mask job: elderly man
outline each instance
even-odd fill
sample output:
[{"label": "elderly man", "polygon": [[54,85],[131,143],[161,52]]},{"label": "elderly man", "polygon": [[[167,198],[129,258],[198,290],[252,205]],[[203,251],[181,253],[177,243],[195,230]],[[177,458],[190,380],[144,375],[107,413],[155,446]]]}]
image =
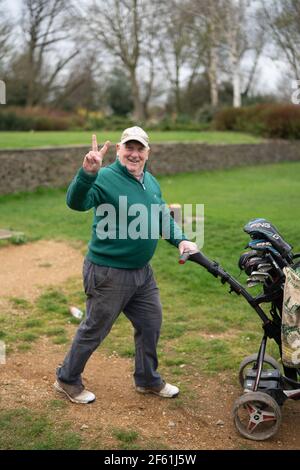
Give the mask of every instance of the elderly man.
[{"label": "elderly man", "polygon": [[[82,167],[78,172],[67,191],[67,203],[70,208],[80,211],[85,211],[93,207],[95,209],[91,240],[83,268],[83,277],[86,296],[86,318],[81,322],[69,351],[62,364],[57,370],[57,379],[54,386],[57,391],[67,396],[72,402],[86,404],[95,400],[95,395],[84,388],[81,375],[90,356],[110,331],[119,314],[123,311],[134,327],[135,353],[135,364],[134,379],[136,391],[142,393],[152,393],[165,398],[171,398],[178,395],[179,389],[175,386],[165,382],[157,371],[158,363],[156,350],[162,321],[162,312],[158,289],[149,262],[153,255],[160,235],[179,249],[180,254],[186,251],[195,252],[197,248],[196,244],[188,241],[182,231],[175,223],[162,198],[158,181],[145,169],[150,151],[148,135],[138,126],[124,130],[120,142],[116,145],[117,157],[114,163],[102,169],[102,160],[109,148],[108,140],[99,152],[95,134],[92,138],[92,149],[84,158]],[[134,216],[139,211],[138,223]]]}]

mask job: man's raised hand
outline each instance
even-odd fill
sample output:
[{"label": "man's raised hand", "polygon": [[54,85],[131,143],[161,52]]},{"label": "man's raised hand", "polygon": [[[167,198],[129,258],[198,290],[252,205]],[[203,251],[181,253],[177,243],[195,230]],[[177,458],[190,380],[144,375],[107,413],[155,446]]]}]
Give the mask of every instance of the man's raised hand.
[{"label": "man's raised hand", "polygon": [[98,150],[97,139],[95,134],[93,134],[92,137],[92,150],[87,153],[84,158],[83,165],[82,165],[84,170],[89,173],[92,173],[96,174],[98,172],[102,165],[102,161],[109,148],[110,144],[110,141],[106,141],[101,150],[100,151]]}]

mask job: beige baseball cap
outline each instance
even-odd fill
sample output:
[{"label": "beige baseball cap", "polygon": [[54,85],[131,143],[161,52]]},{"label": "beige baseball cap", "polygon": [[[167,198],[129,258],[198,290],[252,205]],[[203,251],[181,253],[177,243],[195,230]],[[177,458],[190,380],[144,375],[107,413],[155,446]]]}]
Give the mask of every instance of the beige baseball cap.
[{"label": "beige baseball cap", "polygon": [[127,142],[132,140],[140,142],[143,145],[147,148],[149,148],[149,137],[147,133],[141,128],[137,126],[133,126],[135,127],[131,127],[124,130],[121,137],[121,144],[123,144]]}]

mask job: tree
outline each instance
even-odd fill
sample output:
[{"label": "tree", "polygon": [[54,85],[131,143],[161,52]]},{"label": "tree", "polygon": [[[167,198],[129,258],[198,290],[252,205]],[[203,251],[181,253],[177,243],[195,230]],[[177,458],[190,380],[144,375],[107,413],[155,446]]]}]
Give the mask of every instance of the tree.
[{"label": "tree", "polygon": [[77,56],[72,66],[68,69],[68,73],[65,80],[58,83],[53,89],[53,101],[51,101],[51,105],[55,107],[62,108],[66,110],[75,110],[79,108],[84,108],[87,110],[99,110],[99,108],[103,108],[105,103],[105,92],[104,77],[98,76],[99,74],[98,68],[93,56],[87,54],[86,58],[82,55]]},{"label": "tree", "polygon": [[219,101],[218,78],[219,57],[218,50],[220,45],[221,31],[220,6],[220,2],[213,2],[213,0],[208,0],[207,5],[205,24],[206,28],[206,37],[207,51],[208,65],[207,69],[210,85],[211,98],[211,102],[212,106],[217,107]]},{"label": "tree", "polygon": [[[257,18],[261,11],[249,0],[227,0],[224,5],[226,13],[224,24],[226,43],[228,50],[229,61],[231,72],[231,77],[233,93],[233,107],[240,107],[242,104],[242,95],[247,95],[249,91],[254,78],[259,58],[263,51],[265,40],[265,34],[264,30],[257,28]],[[243,91],[243,76],[241,68],[242,61],[246,54],[252,52],[252,63]]]},{"label": "tree", "polygon": [[245,2],[242,0],[228,0],[225,5],[225,9],[226,13],[225,18],[226,25],[224,29],[229,51],[229,60],[231,71],[233,94],[233,107],[241,107],[241,82],[240,65],[241,57],[247,47],[245,38],[242,29],[245,25],[244,19],[245,17]]},{"label": "tree", "polygon": [[50,94],[59,74],[74,57],[78,54],[78,50],[73,50],[63,58],[57,49],[61,42],[70,39],[70,26],[67,20],[68,2],[65,0],[23,0],[23,10],[21,23],[23,32],[25,53],[22,55],[25,62],[24,78],[27,91],[27,97],[26,104],[30,106],[38,104],[42,104],[46,101]]},{"label": "tree", "polygon": [[131,93],[130,84],[128,78],[122,69],[116,67],[112,70],[110,79],[108,84],[106,88],[107,102],[115,114],[121,116],[127,116],[133,109],[133,99]]},{"label": "tree", "polygon": [[179,0],[171,0],[164,3],[165,10],[162,16],[162,32],[160,40],[160,51],[167,79],[170,83],[172,92],[174,96],[175,108],[176,114],[182,113],[182,105],[181,90],[182,86],[181,79],[183,69],[189,65],[191,53],[191,16],[185,8],[188,4]]},{"label": "tree", "polygon": [[[257,27],[257,6],[248,0],[190,0],[190,10],[194,18],[192,27],[194,32],[193,45],[198,55],[197,71],[201,70],[201,64],[204,68],[210,85],[210,96],[212,106],[216,108],[219,102],[220,88],[222,82],[230,80],[232,84],[233,102],[234,107],[241,106],[241,98],[244,94],[248,94],[254,79],[258,61],[264,46],[264,35],[262,30]],[[251,65],[248,71],[242,68],[242,62],[246,55],[251,56]],[[195,74],[190,75],[194,80]]]},{"label": "tree", "polygon": [[220,62],[220,47],[222,43],[222,35],[223,31],[222,27],[223,17],[223,0],[190,0],[188,10],[193,19],[193,23],[191,28],[193,32],[193,43],[196,48],[196,59],[194,69],[191,78],[194,80],[201,64],[204,68],[209,82],[211,105],[216,108],[219,102],[219,84],[220,80],[219,76]]},{"label": "tree", "polygon": [[11,105],[26,106],[28,95],[28,81],[27,77],[28,63],[28,59],[27,54],[18,54],[13,60],[9,62],[4,78],[7,85],[7,102]]},{"label": "tree", "polygon": [[267,25],[272,34],[273,39],[275,43],[283,52],[288,63],[293,71],[294,76],[298,81],[300,78],[300,4],[299,0],[273,0],[272,4],[267,4],[265,0],[261,0],[264,16],[265,25]]},{"label": "tree", "polygon": [[155,26],[158,15],[156,8],[158,2],[156,0],[152,2],[137,0],[96,0],[92,6],[92,16],[89,8],[84,18],[86,24],[92,32],[91,36],[91,40],[97,40],[100,47],[104,46],[111,56],[116,57],[124,68],[129,77],[134,106],[134,117],[139,121],[144,120],[147,116],[147,109],[150,98],[153,92],[153,84],[155,77],[155,66],[156,50],[158,46],[156,39],[156,31]]},{"label": "tree", "polygon": [[13,29],[13,24],[8,18],[4,11],[4,1],[0,0],[0,9],[1,13],[0,22],[0,72],[3,73],[7,60],[9,54],[12,48],[11,41],[11,37]]}]

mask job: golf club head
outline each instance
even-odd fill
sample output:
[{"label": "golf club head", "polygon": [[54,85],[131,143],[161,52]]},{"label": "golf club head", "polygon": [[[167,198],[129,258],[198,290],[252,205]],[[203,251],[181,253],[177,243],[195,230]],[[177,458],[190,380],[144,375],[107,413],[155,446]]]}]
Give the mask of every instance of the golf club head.
[{"label": "golf club head", "polygon": [[260,263],[259,265],[258,263],[257,270],[259,272],[264,272],[269,271],[274,267],[269,263]]},{"label": "golf club head", "polygon": [[267,279],[271,279],[271,277],[269,273],[261,272],[257,271],[253,271],[251,274],[250,279],[252,279],[254,281],[264,282]]},{"label": "golf club head", "polygon": [[247,287],[249,287],[250,288],[261,284],[261,282],[259,281],[255,281],[250,278],[248,278],[247,281]]}]

